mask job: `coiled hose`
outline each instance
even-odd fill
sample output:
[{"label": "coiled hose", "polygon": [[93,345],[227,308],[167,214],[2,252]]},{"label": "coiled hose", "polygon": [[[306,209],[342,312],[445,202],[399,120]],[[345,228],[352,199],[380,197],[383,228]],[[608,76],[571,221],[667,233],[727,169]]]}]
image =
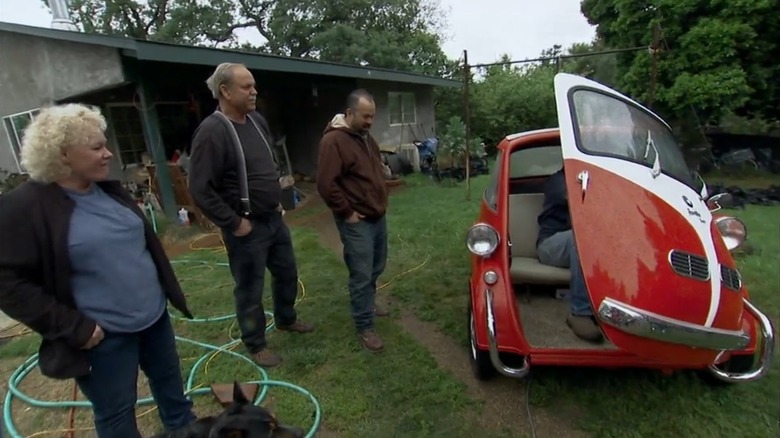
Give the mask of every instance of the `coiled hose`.
[{"label": "coiled hose", "polygon": [[[216,354],[225,353],[251,364],[257,369],[259,376],[258,380],[247,382],[257,384],[262,388],[253,404],[260,405],[267,395],[269,387],[280,387],[290,389],[298,392],[309,398],[314,407],[314,420],[305,437],[310,438],[314,437],[321,423],[321,408],[317,399],[307,390],[292,383],[268,379],[268,373],[248,357],[230,350],[242,341],[235,340],[219,346],[201,342],[186,338],[177,336],[176,341],[198,346],[207,350],[195,363],[189,373],[185,387],[185,394],[189,397],[212,392],[210,388],[195,388],[195,376],[200,367]],[[36,399],[20,391],[19,386],[24,379],[38,364],[38,353],[29,358],[13,372],[9,379],[8,384],[9,389],[4,401],[3,412],[5,426],[11,438],[23,438],[14,425],[11,406],[14,399],[18,399],[33,407],[48,409],[79,408],[91,408],[91,403],[87,401],[48,401]],[[235,319],[235,313],[222,316],[194,319],[184,319],[190,323],[207,323]],[[136,406],[141,406],[155,404],[152,396],[137,400]],[[179,260],[171,263],[194,263],[208,265],[212,262],[196,260]],[[272,331],[275,325],[272,321],[266,328],[266,332]],[[216,263],[217,266],[228,266],[228,263]],[[266,312],[267,317],[272,318],[272,314]],[[172,319],[181,319],[171,314]]]}]

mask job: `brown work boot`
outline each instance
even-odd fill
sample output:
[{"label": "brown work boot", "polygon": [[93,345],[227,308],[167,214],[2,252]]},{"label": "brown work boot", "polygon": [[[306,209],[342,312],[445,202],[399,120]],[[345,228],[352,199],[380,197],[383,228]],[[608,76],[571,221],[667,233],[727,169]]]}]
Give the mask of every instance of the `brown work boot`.
[{"label": "brown work boot", "polygon": [[259,351],[251,354],[252,359],[259,365],[264,368],[269,368],[277,366],[282,363],[282,358],[267,348]]},{"label": "brown work boot", "polygon": [[603,335],[600,329],[594,320],[592,316],[579,316],[570,314],[566,319],[567,324],[574,334],[578,337],[589,342],[596,343],[601,343],[603,340]]},{"label": "brown work boot", "polygon": [[389,312],[387,309],[377,305],[377,306],[374,307],[374,312],[375,316],[380,317],[384,317],[389,316]]},{"label": "brown work boot", "polygon": [[358,335],[362,344],[364,348],[371,352],[379,352],[383,350],[384,346],[383,342],[381,339],[373,329],[369,329],[362,332]]},{"label": "brown work boot", "polygon": [[276,325],[276,328],[281,331],[285,331],[299,333],[308,333],[314,331],[314,325],[309,323],[304,322],[298,319],[296,322],[288,326]]}]

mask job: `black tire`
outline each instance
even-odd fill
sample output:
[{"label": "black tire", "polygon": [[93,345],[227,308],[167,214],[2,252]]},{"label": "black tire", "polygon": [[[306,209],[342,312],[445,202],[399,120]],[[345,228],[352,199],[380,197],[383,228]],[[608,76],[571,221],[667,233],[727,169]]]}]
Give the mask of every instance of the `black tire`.
[{"label": "black tire", "polygon": [[478,349],[476,345],[475,332],[475,324],[473,306],[471,297],[469,299],[467,314],[467,333],[469,344],[469,359],[473,374],[477,380],[486,381],[491,379],[497,375],[497,371],[490,360],[489,351]]},{"label": "black tire", "polygon": [[[754,362],[754,357],[751,355],[733,355],[729,360],[719,366],[720,370],[731,372],[737,372],[742,373],[750,371],[752,369]],[[710,371],[706,369],[697,371],[697,375],[707,384],[718,387],[730,386],[734,383],[725,382],[717,378],[709,372]]]}]

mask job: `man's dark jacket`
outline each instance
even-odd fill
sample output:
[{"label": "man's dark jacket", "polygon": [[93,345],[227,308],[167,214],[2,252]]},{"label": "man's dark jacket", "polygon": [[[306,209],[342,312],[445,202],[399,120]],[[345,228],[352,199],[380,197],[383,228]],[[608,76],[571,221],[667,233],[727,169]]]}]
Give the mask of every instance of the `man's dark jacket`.
[{"label": "man's dark jacket", "polygon": [[[189,190],[195,204],[210,221],[220,228],[235,231],[240,224],[242,207],[240,201],[239,164],[239,157],[229,130],[229,125],[216,114],[212,113],[203,120],[193,134],[190,161]],[[255,111],[247,115],[258,124],[269,144],[273,148],[274,142],[268,123],[259,112]]]},{"label": "man's dark jacket", "polygon": [[[66,379],[87,375],[90,369],[86,351],[80,348],[90,339],[96,324],[76,309],[70,281],[71,274],[68,250],[69,221],[76,204],[59,185],[38,183],[30,181],[0,196],[0,309],[11,318],[24,324],[41,335],[42,341],[39,350],[39,364],[42,374],[52,378]],[[164,291],[171,304],[188,318],[192,318],[176,276],[160,242],[140,208],[118,181],[107,181],[97,183],[106,193],[141,217],[144,223],[146,241]]]},{"label": "man's dark jacket", "polygon": [[572,228],[569,210],[565,176],[564,170],[561,169],[549,177],[545,184],[544,193],[543,209],[538,218],[539,231],[536,245],[537,247],[546,239],[560,232],[567,231]]}]

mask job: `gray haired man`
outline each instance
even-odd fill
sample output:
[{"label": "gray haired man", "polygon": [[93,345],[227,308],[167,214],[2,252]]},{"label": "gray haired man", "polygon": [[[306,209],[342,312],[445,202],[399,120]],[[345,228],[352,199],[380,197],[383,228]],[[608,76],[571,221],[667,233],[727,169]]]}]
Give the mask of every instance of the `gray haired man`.
[{"label": "gray haired man", "polygon": [[190,191],[197,206],[222,232],[235,285],[234,292],[236,313],[244,344],[256,362],[263,367],[272,367],[281,364],[281,358],[266,347],[266,317],[262,302],[265,271],[267,267],[273,277],[272,288],[276,329],[300,333],[312,332],[315,327],[298,319],[294,306],[297,294],[298,275],[290,232],[282,219],[280,174],[271,147],[273,141],[267,122],[256,110],[257,93],[252,73],[242,64],[222,63],[206,82],[214,97],[219,103],[217,110],[203,120],[194,133],[190,163]]}]

